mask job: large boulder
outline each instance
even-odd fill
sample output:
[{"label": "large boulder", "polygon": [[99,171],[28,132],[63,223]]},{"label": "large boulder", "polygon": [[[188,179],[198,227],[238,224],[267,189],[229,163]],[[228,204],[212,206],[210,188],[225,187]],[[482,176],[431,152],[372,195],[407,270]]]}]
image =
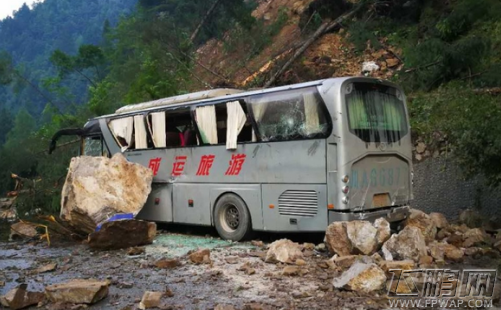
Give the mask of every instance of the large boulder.
[{"label": "large boulder", "polygon": [[357,254],[370,255],[377,251],[381,246],[390,236],[390,225],[385,219],[381,218],[375,221],[373,225],[370,221],[359,221],[361,220],[342,222],[335,222],[329,225],[326,231],[325,242],[329,250],[332,255],[336,254],[340,256],[357,255]]},{"label": "large boulder", "polygon": [[427,214],[419,210],[411,209],[409,216],[404,223],[405,227],[415,227],[419,229],[424,237],[426,243],[434,241],[437,233],[437,228],[434,222],[431,217]]},{"label": "large boulder", "polygon": [[380,290],[384,287],[387,279],[384,271],[380,267],[373,263],[365,263],[357,260],[350,268],[341,274],[341,276],[334,278],[333,285],[335,288],[367,293]]},{"label": "large boulder", "polygon": [[353,221],[347,223],[346,228],[347,237],[351,243],[352,251],[355,254],[359,254],[370,255],[376,251],[378,245],[376,239],[378,231],[370,222],[366,221]]},{"label": "large boulder", "polygon": [[157,232],[155,223],[138,220],[132,219],[134,220],[122,220],[107,222],[103,224],[99,231],[91,233],[88,237],[88,243],[91,248],[99,249],[103,250],[127,248],[135,246],[150,244],[153,242]]},{"label": "large boulder", "polygon": [[291,241],[287,239],[280,239],[270,244],[270,245],[265,258],[265,262],[270,263],[275,263],[280,262],[284,263],[293,264],[298,259],[303,259],[303,254],[301,250],[301,246],[297,243]]},{"label": "large boulder", "polygon": [[406,226],[400,233],[392,235],[390,239],[383,245],[382,250],[386,260],[412,260],[418,263],[421,257],[427,255],[426,243],[422,233],[419,228],[412,226]]},{"label": "large boulder", "polygon": [[128,162],[122,154],[118,153],[110,159],[103,157],[94,157],[84,156],[72,158],[62,192],[61,209],[61,218],[66,221],[77,230],[87,233],[93,232],[98,225],[106,221],[115,214],[131,214],[135,216],[143,207],[150,192],[153,175],[151,169],[135,163]]},{"label": "large boulder", "polygon": [[327,227],[325,238],[325,243],[329,251],[332,255],[336,254],[340,256],[346,256],[352,254],[352,246],[351,242],[348,237],[346,227],[349,222],[334,222]]},{"label": "large boulder", "polygon": [[80,279],[76,279],[65,283],[51,285],[46,287],[45,290],[46,296],[53,302],[77,304],[93,304],[105,298],[108,294],[109,282],[89,279],[88,280]]}]

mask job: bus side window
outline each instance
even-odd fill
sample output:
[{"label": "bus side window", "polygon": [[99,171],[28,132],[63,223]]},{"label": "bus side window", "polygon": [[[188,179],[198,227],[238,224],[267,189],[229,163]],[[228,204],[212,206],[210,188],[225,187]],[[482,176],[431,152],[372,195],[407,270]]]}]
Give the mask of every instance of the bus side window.
[{"label": "bus side window", "polygon": [[166,147],[184,147],[197,145],[197,141],[196,132],[193,125],[192,121],[191,112],[189,108],[179,108],[181,109],[167,110],[166,113]]},{"label": "bus side window", "polygon": [[226,149],[237,149],[237,142],[242,142],[251,141],[252,137],[252,128],[247,116],[246,112],[239,101],[233,101],[219,104],[197,107],[195,112],[197,124],[203,140],[204,144],[226,144]]},{"label": "bus side window", "polygon": [[84,137],[82,140],[81,150],[81,154],[84,156],[102,156],[103,149],[103,145],[102,140],[100,136],[93,136],[91,137]]}]

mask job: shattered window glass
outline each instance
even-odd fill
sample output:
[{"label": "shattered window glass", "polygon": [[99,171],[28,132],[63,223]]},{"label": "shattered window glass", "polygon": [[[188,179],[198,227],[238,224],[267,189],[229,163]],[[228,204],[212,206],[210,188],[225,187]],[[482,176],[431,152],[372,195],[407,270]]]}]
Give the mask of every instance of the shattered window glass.
[{"label": "shattered window glass", "polygon": [[408,129],[403,99],[403,95],[397,89],[387,86],[368,83],[354,83],[347,86],[346,104],[348,111],[349,130],[365,142],[394,142],[398,141],[407,134]]},{"label": "shattered window glass", "polygon": [[253,117],[256,123],[261,141],[277,141],[292,140],[314,138],[324,138],[328,136],[331,127],[330,118],[325,105],[322,100],[315,87],[306,88],[252,96],[246,100]]},{"label": "shattered window glass", "polygon": [[82,155],[87,156],[102,156],[102,142],[100,138],[101,137],[87,137],[83,139],[82,146]]}]

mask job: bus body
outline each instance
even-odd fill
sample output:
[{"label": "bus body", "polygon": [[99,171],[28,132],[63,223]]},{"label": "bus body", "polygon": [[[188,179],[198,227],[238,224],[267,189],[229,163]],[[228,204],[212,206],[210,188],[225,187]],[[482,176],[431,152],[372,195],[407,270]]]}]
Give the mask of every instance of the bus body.
[{"label": "bus body", "polygon": [[382,216],[393,222],[405,219],[412,196],[412,162],[410,129],[404,94],[401,88],[387,81],[361,77],[331,78],[330,79],[255,91],[221,90],[196,93],[143,104],[126,106],[115,113],[90,120],[78,134],[82,137],[82,155],[110,156],[121,151],[128,160],[152,168],[154,175],[152,190],[146,204],[137,217],[144,220],[214,226],[224,239],[241,240],[251,231],[298,232],[322,232],[331,222],[349,220],[373,220]]}]

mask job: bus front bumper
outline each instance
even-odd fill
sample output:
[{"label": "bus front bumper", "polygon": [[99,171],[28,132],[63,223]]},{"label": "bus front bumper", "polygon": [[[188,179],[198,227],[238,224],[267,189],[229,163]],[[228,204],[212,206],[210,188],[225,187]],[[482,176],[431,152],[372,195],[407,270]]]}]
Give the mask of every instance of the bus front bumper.
[{"label": "bus front bumper", "polygon": [[406,219],[409,213],[410,207],[408,206],[402,206],[398,207],[394,207],[382,209],[360,211],[354,212],[346,212],[330,211],[328,216],[329,224],[333,222],[342,221],[362,220],[369,221],[373,221],[379,218],[383,217],[389,222],[397,222]]}]

